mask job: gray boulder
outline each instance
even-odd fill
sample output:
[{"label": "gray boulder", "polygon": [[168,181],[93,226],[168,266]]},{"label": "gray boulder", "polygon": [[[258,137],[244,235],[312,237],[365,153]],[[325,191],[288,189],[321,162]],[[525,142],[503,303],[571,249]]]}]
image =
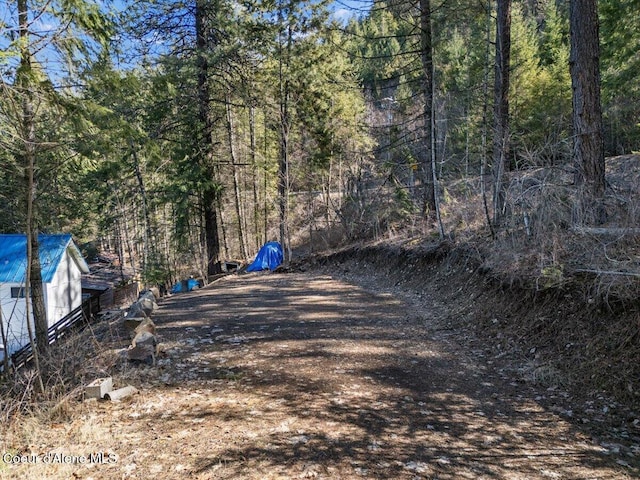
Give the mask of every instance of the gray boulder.
[{"label": "gray boulder", "polygon": [[136,318],[143,319],[148,317],[148,315],[140,302],[136,301],[129,307],[125,315],[125,318]]},{"label": "gray boulder", "polygon": [[145,296],[138,299],[137,303],[139,304],[144,313],[148,316],[150,316],[153,311],[158,308],[158,306],[154,299],[149,299],[151,298]]},{"label": "gray boulder", "polygon": [[158,351],[158,345],[156,336],[147,331],[142,331],[137,333],[132,342],[131,345],[127,351],[127,356],[129,360],[135,361],[139,361],[154,365],[155,365],[156,358]]}]

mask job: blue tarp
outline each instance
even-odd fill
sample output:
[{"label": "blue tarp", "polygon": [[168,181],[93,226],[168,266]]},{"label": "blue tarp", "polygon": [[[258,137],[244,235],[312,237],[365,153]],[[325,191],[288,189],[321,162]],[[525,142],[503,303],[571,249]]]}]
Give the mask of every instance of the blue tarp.
[{"label": "blue tarp", "polygon": [[178,282],[171,288],[171,293],[179,293],[184,292],[191,291],[196,288],[200,287],[199,281],[193,278],[189,279],[184,281]]},{"label": "blue tarp", "polygon": [[262,246],[252,264],[248,267],[246,271],[249,272],[265,270],[273,270],[281,264],[283,260],[283,250],[281,246],[278,242],[268,242]]}]

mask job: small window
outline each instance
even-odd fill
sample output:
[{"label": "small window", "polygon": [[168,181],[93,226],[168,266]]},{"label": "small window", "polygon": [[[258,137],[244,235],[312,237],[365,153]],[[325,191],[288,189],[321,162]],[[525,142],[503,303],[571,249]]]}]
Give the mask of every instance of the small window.
[{"label": "small window", "polygon": [[11,298],[25,298],[25,287],[11,287]]}]

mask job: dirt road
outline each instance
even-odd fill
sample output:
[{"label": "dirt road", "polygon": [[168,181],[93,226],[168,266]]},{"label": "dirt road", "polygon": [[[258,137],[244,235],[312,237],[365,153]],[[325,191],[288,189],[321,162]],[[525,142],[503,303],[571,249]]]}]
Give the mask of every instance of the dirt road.
[{"label": "dirt road", "polygon": [[35,447],[42,451],[55,447],[70,455],[99,450],[117,455],[115,463],[72,465],[15,465],[0,470],[8,478],[110,478],[282,479],[305,478],[352,479],[622,479],[635,477],[635,472],[558,414],[544,409],[522,386],[520,381],[459,347],[437,326],[438,307],[420,309],[389,293],[375,293],[317,272],[285,274],[254,274],[228,277],[206,289],[165,299],[155,316],[163,351],[157,367],[128,367],[122,375],[140,387],[141,394],[120,404],[100,403],[88,404],[83,418],[52,431],[58,436]]}]

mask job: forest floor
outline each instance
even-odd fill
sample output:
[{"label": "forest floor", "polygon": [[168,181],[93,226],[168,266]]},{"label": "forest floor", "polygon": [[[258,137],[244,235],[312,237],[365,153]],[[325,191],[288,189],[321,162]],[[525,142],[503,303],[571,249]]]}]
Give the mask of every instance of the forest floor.
[{"label": "forest floor", "polygon": [[[619,437],[595,434],[591,426],[603,423],[610,406],[589,398],[578,398],[556,386],[532,381],[524,364],[511,355],[497,354],[481,339],[456,327],[452,317],[462,306],[473,307],[475,300],[462,283],[455,283],[457,305],[451,305],[453,285],[436,266],[424,280],[421,292],[408,292],[368,268],[348,262],[306,266],[292,273],[232,274],[201,290],[165,298],[154,315],[162,350],[156,366],[134,366],[121,362],[121,372],[113,376],[118,388],[129,382],[141,391],[122,402],[80,402],[67,420],[21,426],[2,449],[13,454],[39,455],[35,464],[27,456],[13,464],[0,461],[0,478],[54,478],[111,479],[115,478],[276,479],[313,478],[342,479],[619,479],[638,478],[640,449],[633,432]],[[105,463],[44,463],[41,458],[47,451],[75,457],[105,451]]]}]

